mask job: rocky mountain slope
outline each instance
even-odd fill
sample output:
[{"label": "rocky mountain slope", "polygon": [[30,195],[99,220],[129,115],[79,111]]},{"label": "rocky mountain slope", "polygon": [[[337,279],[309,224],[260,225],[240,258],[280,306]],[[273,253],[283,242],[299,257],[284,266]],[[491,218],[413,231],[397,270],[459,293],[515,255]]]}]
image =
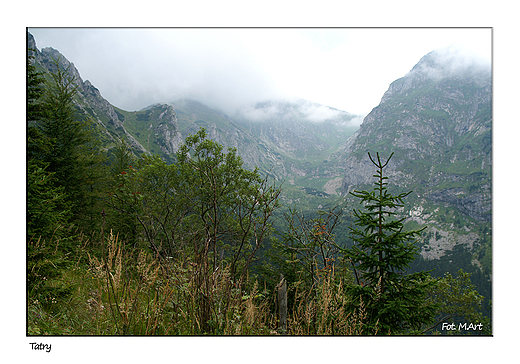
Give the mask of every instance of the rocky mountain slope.
[{"label": "rocky mountain slope", "polygon": [[113,106],[105,99],[101,95],[100,91],[88,80],[83,81],[79,72],[74,65],[68,60],[56,49],[49,47],[38,50],[36,42],[32,35],[28,32],[27,37],[27,47],[32,53],[37,70],[45,74],[56,71],[56,60],[61,69],[67,70],[69,76],[75,79],[75,85],[77,88],[77,96],[75,100],[75,104],[79,117],[85,117],[90,116],[98,123],[97,126],[101,131],[104,143],[109,147],[114,145],[115,141],[119,139],[125,140],[137,154],[146,153],[146,149],[126,130],[125,126]]},{"label": "rocky mountain slope", "polygon": [[470,250],[487,240],[491,227],[491,223],[492,105],[491,67],[473,63],[468,63],[451,49],[430,52],[405,76],[392,83],[379,104],[365,118],[359,130],[347,141],[344,179],[342,183],[343,194],[356,189],[372,187],[374,169],[366,153],[374,155],[378,151],[384,158],[395,152],[387,170],[391,185],[400,191],[414,190],[402,212],[418,225],[426,224],[431,227],[425,239],[421,254],[425,259],[438,259],[459,244]]}]

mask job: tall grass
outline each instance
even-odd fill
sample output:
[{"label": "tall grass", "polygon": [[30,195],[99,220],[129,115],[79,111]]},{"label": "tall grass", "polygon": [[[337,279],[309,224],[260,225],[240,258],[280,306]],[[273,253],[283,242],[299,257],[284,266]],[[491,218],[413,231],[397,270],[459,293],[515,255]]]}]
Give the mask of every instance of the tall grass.
[{"label": "tall grass", "polygon": [[351,298],[345,293],[343,285],[343,280],[336,276],[333,266],[321,272],[317,285],[312,290],[299,290],[300,282],[296,282],[292,286],[295,291],[295,298],[294,307],[291,314],[288,319],[288,335],[359,335],[363,334],[363,323],[366,318],[366,313],[363,306],[358,310],[353,313],[346,311]]},{"label": "tall grass", "polygon": [[71,296],[65,301],[56,303],[51,311],[34,300],[29,300],[28,311],[28,335],[60,334],[69,335],[296,335],[357,335],[363,333],[364,309],[350,315],[345,308],[350,299],[344,292],[342,281],[335,274],[333,269],[323,273],[313,290],[302,289],[301,282],[289,282],[289,288],[294,291],[295,300],[287,319],[287,329],[283,332],[279,329],[278,315],[273,308],[276,295],[264,287],[260,288],[256,281],[249,280],[246,286],[239,286],[233,280],[228,266],[223,265],[208,274],[206,268],[190,260],[176,261],[159,261],[149,253],[132,249],[119,240],[117,236],[110,233],[106,239],[103,254],[91,255],[85,242],[78,242],[79,250],[76,264],[64,272],[55,284],[66,284],[71,287]]}]

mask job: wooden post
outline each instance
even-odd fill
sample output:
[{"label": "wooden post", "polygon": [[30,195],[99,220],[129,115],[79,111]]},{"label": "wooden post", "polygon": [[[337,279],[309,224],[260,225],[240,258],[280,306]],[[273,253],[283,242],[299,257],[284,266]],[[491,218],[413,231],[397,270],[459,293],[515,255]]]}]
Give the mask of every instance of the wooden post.
[{"label": "wooden post", "polygon": [[281,273],[280,280],[277,286],[277,305],[278,309],[279,321],[278,329],[285,335],[287,328],[287,286],[286,281]]}]

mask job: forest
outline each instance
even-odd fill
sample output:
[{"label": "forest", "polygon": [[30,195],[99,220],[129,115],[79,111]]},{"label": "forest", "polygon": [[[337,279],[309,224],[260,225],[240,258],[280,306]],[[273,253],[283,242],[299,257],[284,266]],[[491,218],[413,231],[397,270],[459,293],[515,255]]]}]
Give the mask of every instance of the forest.
[{"label": "forest", "polygon": [[[409,272],[419,253],[416,241],[423,229],[405,231],[402,217],[395,213],[409,193],[391,195],[386,188],[391,182],[385,175],[385,168],[392,156],[368,155],[374,167],[374,190],[351,192],[360,203],[354,206],[340,205],[309,214],[292,206],[283,206],[279,199],[284,187],[256,170],[247,170],[235,148],[226,149],[208,138],[204,128],[189,136],[169,164],[156,155],[135,156],[123,140],[115,148],[105,149],[94,118],[77,107],[74,102],[76,92],[74,78],[55,61],[56,71],[47,75],[37,72],[29,55],[27,61],[27,261],[27,335],[34,335],[435,335],[492,335],[491,322],[482,312],[483,299],[465,271],[435,277],[428,271]],[[336,238],[339,231],[346,231],[352,241],[348,246]],[[345,218],[345,211],[353,215],[353,225]]]}]

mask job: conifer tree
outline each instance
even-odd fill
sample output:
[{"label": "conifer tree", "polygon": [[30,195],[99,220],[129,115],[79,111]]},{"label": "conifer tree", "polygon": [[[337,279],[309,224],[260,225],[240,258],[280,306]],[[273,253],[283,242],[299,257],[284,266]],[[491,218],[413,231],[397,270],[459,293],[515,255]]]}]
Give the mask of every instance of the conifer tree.
[{"label": "conifer tree", "polygon": [[77,87],[75,83],[75,79],[68,74],[68,70],[61,67],[58,60],[53,61],[58,69],[52,74],[52,81],[47,83],[43,98],[46,110],[46,116],[37,124],[43,135],[52,140],[52,147],[50,151],[45,157],[49,164],[48,170],[54,173],[64,188],[76,216],[84,201],[84,193],[78,172],[82,166],[78,166],[79,152],[79,147],[85,143],[86,135],[83,129],[83,125],[77,118],[73,100],[77,92]]},{"label": "conifer tree", "polygon": [[66,195],[54,173],[47,170],[49,163],[45,156],[50,155],[53,145],[53,139],[47,136],[35,127],[45,116],[46,109],[42,101],[44,90],[44,80],[41,73],[37,72],[35,67],[31,60],[35,58],[30,54],[32,50],[28,49],[27,62],[27,193],[27,219],[26,223],[27,235],[27,268],[26,284],[28,299],[37,299],[43,304],[49,303],[57,297],[62,297],[68,294],[68,288],[61,285],[50,284],[50,279],[59,277],[67,262],[65,256],[52,244],[66,238],[67,225],[71,215],[70,205],[66,201]]},{"label": "conifer tree", "polygon": [[27,159],[28,163],[32,163],[35,167],[45,168],[49,165],[44,160],[44,155],[49,153],[52,146],[51,140],[45,136],[39,129],[34,126],[41,122],[45,115],[45,109],[43,101],[44,87],[44,79],[41,72],[38,72],[34,63],[33,49],[28,49],[26,69],[27,73],[26,89],[27,103],[26,109],[27,133]]},{"label": "conifer tree", "polygon": [[382,172],[388,164],[393,154],[383,163],[378,152],[376,160],[369,154],[369,158],[377,169],[373,191],[355,191],[350,193],[355,197],[359,198],[364,206],[365,211],[353,209],[357,228],[350,228],[354,246],[343,251],[353,266],[356,282],[347,288],[353,298],[353,308],[365,307],[368,317],[367,333],[391,334],[406,333],[419,329],[422,325],[431,321],[435,313],[435,306],[428,298],[429,287],[436,283],[429,278],[428,272],[419,272],[406,275],[405,270],[414,259],[418,248],[414,244],[422,230],[403,231],[404,218],[396,218],[396,210],[403,205],[403,200],[412,191],[394,196],[387,191],[388,179]]},{"label": "conifer tree", "polygon": [[83,185],[83,191],[86,197],[82,212],[81,219],[79,222],[80,227],[89,231],[97,230],[98,226],[101,221],[102,201],[109,188],[108,179],[107,156],[103,149],[100,137],[100,133],[95,121],[89,115],[84,122],[84,131],[86,135],[85,142],[79,148],[79,156],[78,165],[82,167],[78,171],[78,176],[81,180]]},{"label": "conifer tree", "polygon": [[102,177],[102,168],[104,161],[100,144],[95,132],[94,122],[89,118],[84,118],[78,110],[74,102],[78,89],[76,78],[69,72],[69,68],[63,68],[59,59],[54,61],[55,71],[50,74],[50,81],[46,82],[41,99],[44,110],[41,117],[35,124],[43,138],[48,141],[49,147],[38,156],[46,163],[48,171],[54,174],[56,180],[63,188],[66,195],[66,202],[70,205],[73,221],[84,228],[93,226],[92,216],[97,216],[93,210],[97,206],[99,182]]},{"label": "conifer tree", "polygon": [[66,202],[66,196],[54,173],[48,170],[49,162],[45,156],[51,153],[54,141],[35,127],[45,116],[46,110],[43,102],[44,90],[44,79],[41,72],[37,72],[33,60],[32,49],[28,49],[27,58],[27,112],[26,116],[27,124],[27,240],[48,240],[52,237],[57,238],[62,237],[63,228],[70,217],[70,209]]},{"label": "conifer tree", "polygon": [[[128,173],[135,172],[131,165],[136,165],[137,159],[124,139],[118,139],[115,146],[112,151],[113,156],[110,171],[111,176],[109,189],[110,189],[108,204],[112,208],[108,210],[108,219],[110,223],[127,244],[134,246],[137,242],[138,221],[136,217],[137,209],[134,191],[130,192],[124,190],[135,188],[135,178],[129,178]],[[114,196],[114,191],[117,191]]]},{"label": "conifer tree", "polygon": [[33,50],[28,48],[27,63],[27,122],[30,123],[39,120],[43,117],[43,108],[41,99],[43,94],[44,88],[43,86],[44,80],[42,73],[37,71],[33,61],[35,57],[31,54]]}]

